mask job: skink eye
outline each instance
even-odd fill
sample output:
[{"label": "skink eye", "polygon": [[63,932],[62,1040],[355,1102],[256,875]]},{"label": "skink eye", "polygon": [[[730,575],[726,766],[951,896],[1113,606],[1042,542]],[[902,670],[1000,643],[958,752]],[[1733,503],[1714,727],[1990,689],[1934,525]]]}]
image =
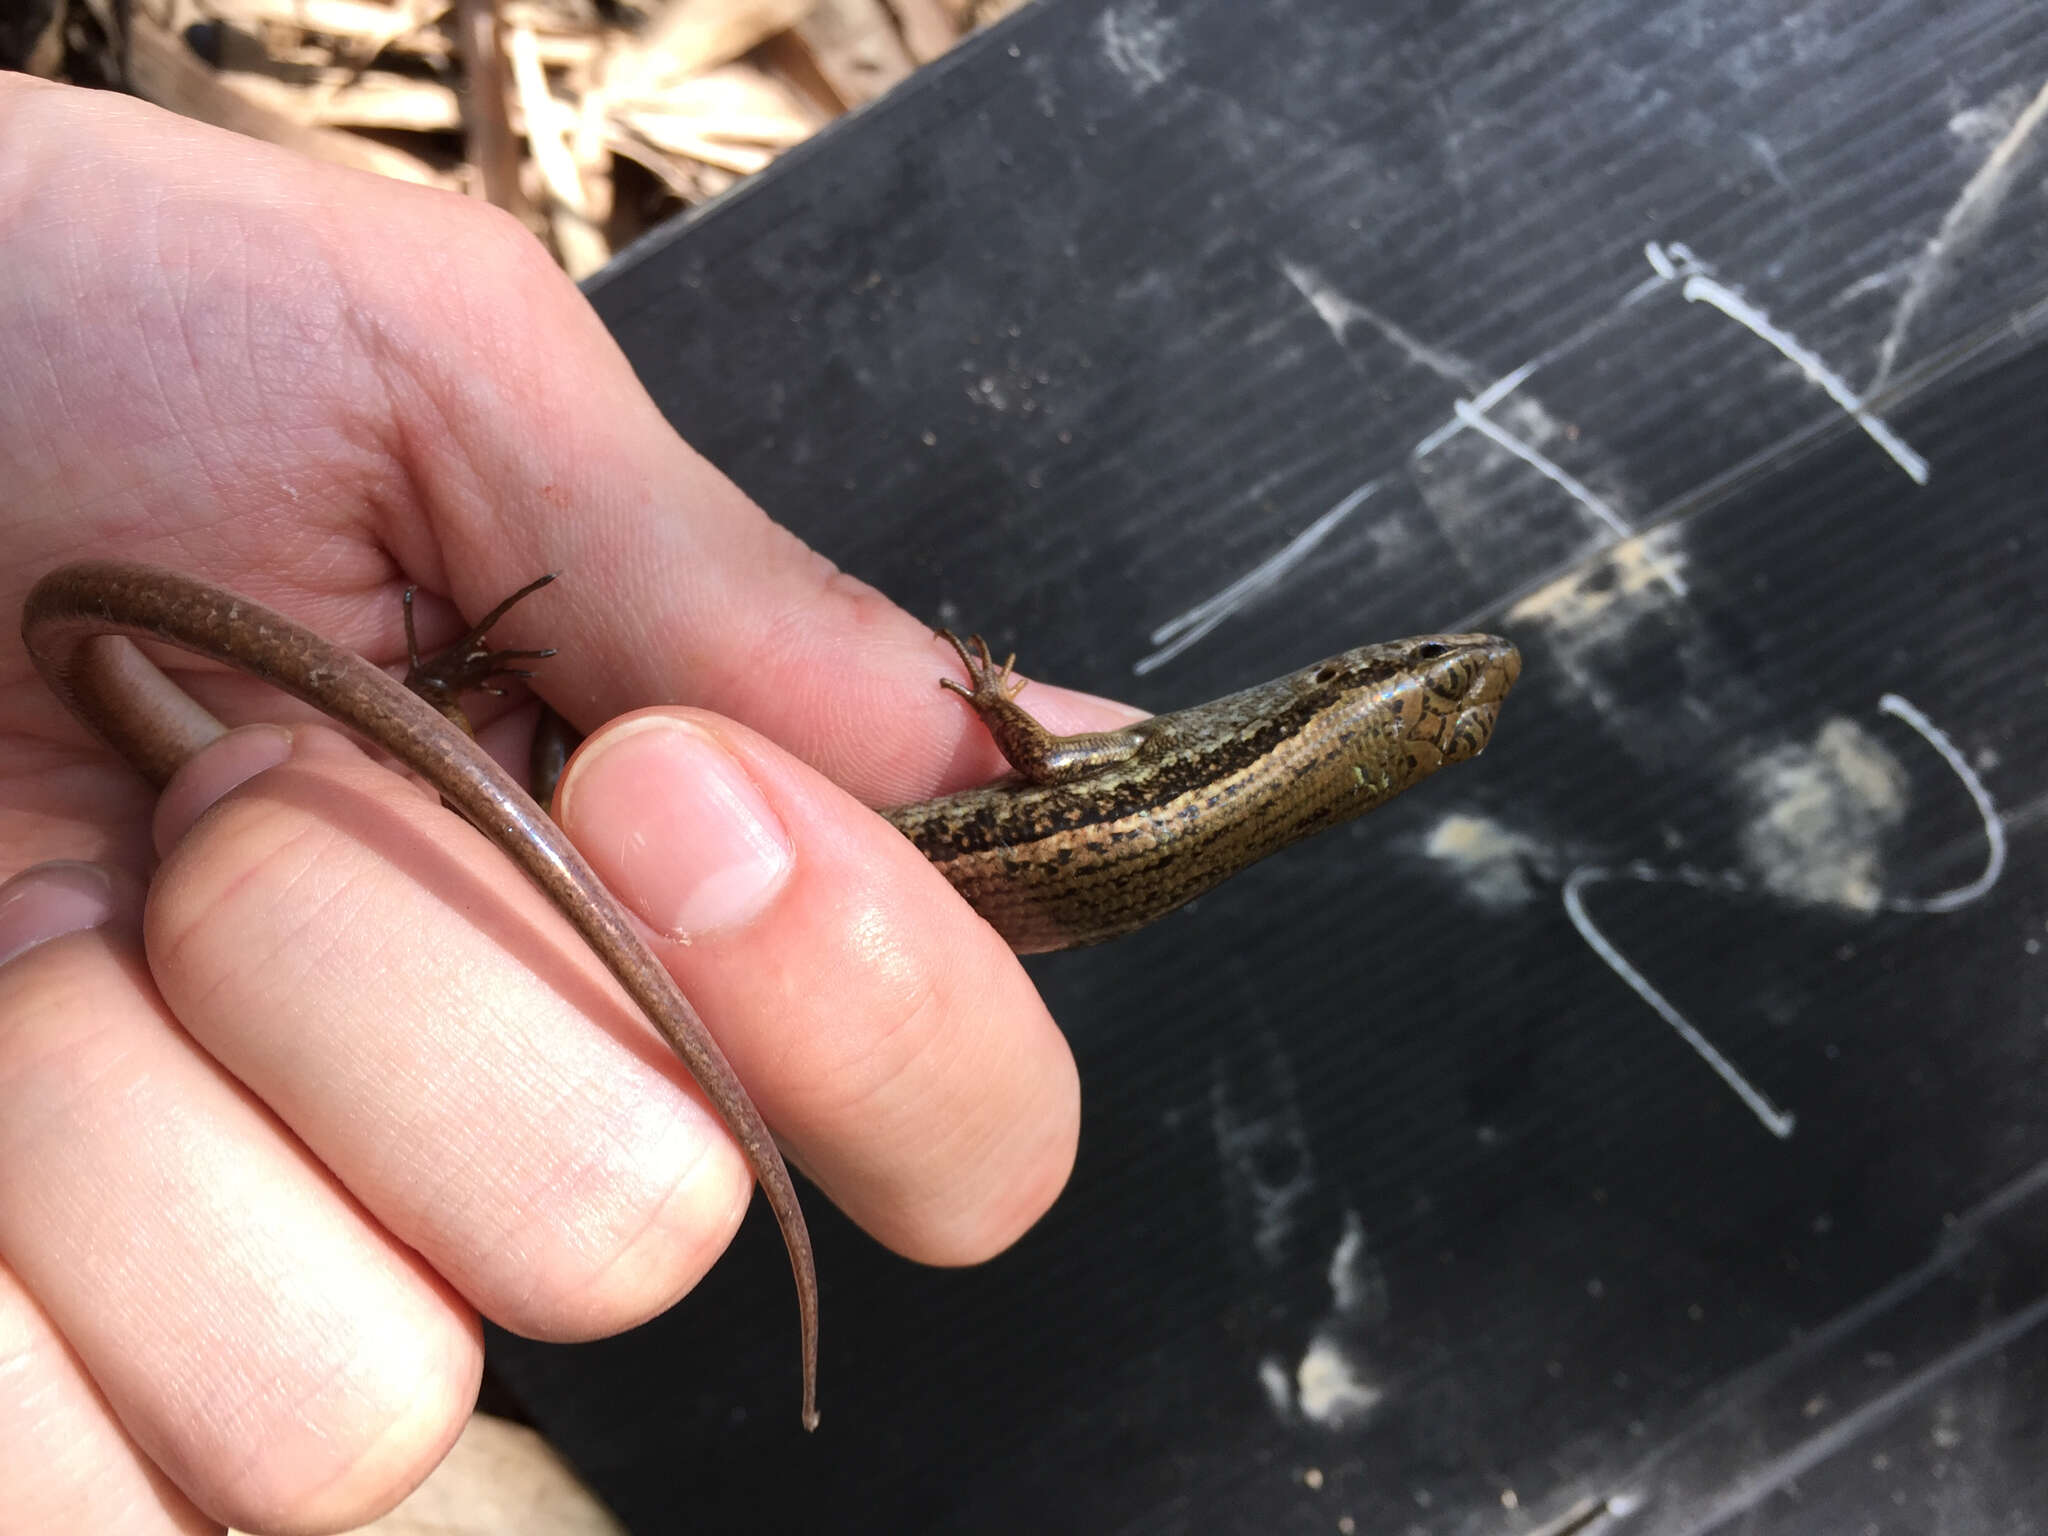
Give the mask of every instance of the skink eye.
[{"label": "skink eye", "polygon": [[1317,670],[1313,678],[1313,682],[1318,685],[1328,684],[1340,675],[1340,668],[1332,664],[1327,664]]},{"label": "skink eye", "polygon": [[1448,654],[1450,648],[1444,644],[1432,641],[1423,644],[1417,647],[1415,654],[1418,660],[1433,660]]}]

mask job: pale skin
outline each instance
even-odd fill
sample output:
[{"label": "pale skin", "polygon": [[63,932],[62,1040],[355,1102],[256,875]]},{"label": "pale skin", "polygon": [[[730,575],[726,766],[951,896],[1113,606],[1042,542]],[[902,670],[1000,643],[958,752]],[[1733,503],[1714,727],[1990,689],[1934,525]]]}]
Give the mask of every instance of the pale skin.
[{"label": "pale skin", "polygon": [[[541,687],[591,738],[562,784],[561,822],[649,933],[799,1167],[879,1240],[920,1262],[972,1264],[1011,1244],[1050,1204],[1070,1170],[1080,1110],[1072,1056],[1010,952],[897,833],[868,810],[991,778],[1002,765],[984,730],[936,681],[958,669],[924,625],[781,530],[669,430],[588,308],[524,232],[480,205],[310,164],[122,99],[0,77],[0,613],[55,564],[105,554],[175,566],[248,593],[387,665],[404,659],[400,592],[417,583],[428,645],[544,569],[565,577],[505,620],[498,644],[559,647]],[[466,1418],[479,1374],[479,1312],[522,1334],[569,1341],[627,1329],[681,1298],[728,1244],[752,1191],[744,1164],[677,1064],[548,905],[430,796],[252,683],[177,663],[173,674],[226,720],[251,723],[192,761],[160,801],[61,712],[29,669],[9,618],[0,675],[0,1235],[0,1531],[343,1530],[387,1510],[432,1467]],[[1033,712],[1058,732],[1124,724],[1121,707],[1035,686]],[[485,744],[516,762],[536,705],[476,700]],[[733,1388],[795,1421],[794,1340],[787,1377]],[[828,1276],[822,1432],[834,1433]]]}]

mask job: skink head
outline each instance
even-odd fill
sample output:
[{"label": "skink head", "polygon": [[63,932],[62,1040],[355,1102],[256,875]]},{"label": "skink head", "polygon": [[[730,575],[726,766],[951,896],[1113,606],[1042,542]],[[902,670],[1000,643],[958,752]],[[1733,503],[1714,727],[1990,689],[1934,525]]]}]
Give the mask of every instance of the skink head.
[{"label": "skink head", "polygon": [[1418,637],[1359,648],[1334,657],[1301,675],[1304,687],[1357,710],[1364,717],[1377,717],[1415,751],[1417,776],[1477,755],[1489,741],[1502,702],[1519,676],[1521,661],[1517,647],[1500,637],[1482,634],[1449,634]]}]

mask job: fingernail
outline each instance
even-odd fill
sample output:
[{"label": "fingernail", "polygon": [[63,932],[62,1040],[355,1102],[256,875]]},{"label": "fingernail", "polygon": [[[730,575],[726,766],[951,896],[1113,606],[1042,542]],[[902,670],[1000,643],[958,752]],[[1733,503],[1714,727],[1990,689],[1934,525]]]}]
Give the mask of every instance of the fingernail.
[{"label": "fingernail", "polygon": [[651,926],[677,940],[743,925],[761,912],[778,892],[793,864],[793,849],[786,831],[742,766],[707,732],[682,719],[656,713],[620,724],[585,746],[557,794],[561,822],[614,893]]},{"label": "fingernail", "polygon": [[26,869],[0,886],[0,965],[41,944],[69,934],[107,924],[125,904],[109,872],[97,865],[72,861],[53,861]]},{"label": "fingernail", "polygon": [[159,799],[151,829],[158,857],[166,856],[205,811],[240,784],[292,756],[294,734],[280,725],[257,725],[231,731],[186,762],[172,778]]}]

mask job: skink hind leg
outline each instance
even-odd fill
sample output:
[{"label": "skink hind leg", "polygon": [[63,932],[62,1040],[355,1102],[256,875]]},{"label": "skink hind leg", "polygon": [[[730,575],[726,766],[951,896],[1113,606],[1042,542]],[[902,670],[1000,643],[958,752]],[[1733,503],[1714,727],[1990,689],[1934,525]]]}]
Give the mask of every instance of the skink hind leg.
[{"label": "skink hind leg", "polygon": [[[407,588],[403,600],[409,667],[404,684],[467,734],[475,735],[460,698],[471,690],[503,695],[497,679],[532,679],[534,671],[513,663],[554,657],[557,649],[491,649],[487,633],[515,604],[557,579],[550,572],[509,595],[459,640],[425,658],[419,656],[413,619],[413,588]],[[543,704],[529,755],[527,788],[542,808],[551,811],[555,786],[581,736],[559,714]]]},{"label": "skink hind leg", "polygon": [[491,650],[487,633],[515,604],[554,581],[557,573],[548,573],[527,584],[497,605],[466,634],[451,645],[423,659],[418,653],[413,614],[414,588],[407,587],[403,600],[409,668],[404,684],[467,734],[474,734],[460,703],[461,695],[474,690],[502,695],[497,679],[530,679],[533,672],[513,663],[554,657],[556,648]]},{"label": "skink hind leg", "polygon": [[1050,732],[1015,702],[1026,681],[1013,677],[1014,653],[998,667],[985,640],[977,634],[965,642],[943,628],[936,635],[950,644],[960,657],[972,686],[943,678],[941,686],[960,695],[974,709],[1009,763],[1024,779],[1037,784],[1071,783],[1127,761],[1142,749],[1152,733],[1144,723],[1114,731],[1060,736]]}]

